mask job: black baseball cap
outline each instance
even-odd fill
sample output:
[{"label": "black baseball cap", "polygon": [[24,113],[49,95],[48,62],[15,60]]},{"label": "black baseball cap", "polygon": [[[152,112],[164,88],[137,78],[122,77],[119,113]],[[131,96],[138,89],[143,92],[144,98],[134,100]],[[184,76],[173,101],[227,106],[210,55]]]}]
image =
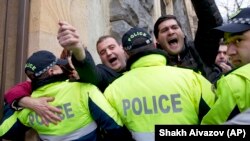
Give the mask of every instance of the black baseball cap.
[{"label": "black baseball cap", "polygon": [[28,70],[29,72],[29,76],[31,72],[34,78],[38,77],[45,72],[50,68],[54,66],[55,65],[64,65],[68,64],[68,61],[65,59],[58,59],[54,54],[50,52],[45,50],[41,50],[34,53],[27,59],[25,66],[25,71],[26,75]]},{"label": "black baseball cap", "polygon": [[218,27],[217,27],[213,29],[217,30],[224,32],[233,33],[243,32],[249,30],[250,30],[250,7],[246,7],[248,8],[244,8],[240,11],[236,15],[229,19],[228,23]]},{"label": "black baseball cap", "polygon": [[125,51],[130,51],[134,49],[138,49],[137,48],[145,46],[153,43],[153,40],[151,36],[147,31],[142,28],[136,27],[134,27],[132,28],[125,33],[122,38],[122,44]]}]

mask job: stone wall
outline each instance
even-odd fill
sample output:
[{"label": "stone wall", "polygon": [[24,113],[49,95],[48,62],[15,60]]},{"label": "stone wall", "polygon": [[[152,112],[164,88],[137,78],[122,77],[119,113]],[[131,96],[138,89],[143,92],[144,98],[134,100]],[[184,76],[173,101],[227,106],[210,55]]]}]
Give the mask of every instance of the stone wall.
[{"label": "stone wall", "polygon": [[124,33],[132,27],[136,26],[141,27],[147,30],[152,33],[153,25],[152,11],[153,11],[154,4],[152,0],[111,0],[110,5],[110,18],[111,30],[111,34],[120,39]]},{"label": "stone wall", "polygon": [[[170,14],[174,14],[180,22],[182,26],[187,39],[192,40],[196,27],[196,23],[193,22],[196,16],[192,9],[191,0],[186,1],[182,0],[157,0],[153,1],[151,0],[111,0],[110,5],[110,14],[111,34],[115,36],[119,41],[123,34],[132,27],[136,26],[141,27],[145,29],[153,35],[153,27],[155,22],[161,15]],[[158,10],[158,13],[154,12]]]}]

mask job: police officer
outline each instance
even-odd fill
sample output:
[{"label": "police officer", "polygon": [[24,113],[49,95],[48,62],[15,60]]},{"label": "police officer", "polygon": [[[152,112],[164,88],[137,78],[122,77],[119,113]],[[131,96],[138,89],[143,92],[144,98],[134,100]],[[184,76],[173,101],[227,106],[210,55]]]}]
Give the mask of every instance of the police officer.
[{"label": "police officer", "polygon": [[234,69],[230,72],[224,77],[220,79],[217,83],[217,91],[218,99],[215,104],[212,108],[204,118],[202,122],[204,124],[221,124],[231,119],[238,114],[244,111],[250,107],[250,47],[250,7],[243,9],[237,14],[229,20],[229,23],[218,27],[214,29],[219,30],[217,31],[224,33],[225,44],[226,43],[228,47],[227,53],[229,56]]},{"label": "police officer", "polygon": [[131,132],[134,138],[138,141],[154,141],[154,125],[159,124],[199,124],[202,117],[210,108],[213,104],[215,98],[214,94],[211,90],[211,83],[199,74],[191,70],[168,66],[166,66],[167,61],[165,52],[155,48],[152,38],[143,28],[134,27],[125,33],[122,38],[122,43],[125,50],[128,53],[129,57],[126,68],[130,70],[122,76],[115,80],[112,84],[108,86],[104,93],[105,97],[118,112],[121,117],[122,121]]},{"label": "police officer", "polygon": [[19,137],[23,135],[27,128],[27,127],[31,127],[37,131],[41,140],[54,141],[69,141],[73,140],[86,141],[95,141],[100,139],[99,128],[100,127],[104,130],[107,136],[109,140],[130,140],[130,133],[124,128],[120,118],[115,110],[109,104],[103,95],[98,89],[97,87],[91,84],[87,83],[72,82],[66,81],[68,72],[65,68],[68,62],[62,59],[57,59],[50,51],[39,51],[34,53],[28,59],[25,66],[25,72],[32,81],[33,88],[35,88],[31,96],[35,98],[40,97],[53,97],[56,99],[50,104],[59,108],[63,112],[58,116],[62,119],[59,123],[55,124],[50,123],[48,126],[43,123],[38,115],[33,111],[29,109],[24,109],[21,111],[15,111],[7,106],[4,113],[4,120],[0,127],[0,136],[6,139],[19,139]]}]

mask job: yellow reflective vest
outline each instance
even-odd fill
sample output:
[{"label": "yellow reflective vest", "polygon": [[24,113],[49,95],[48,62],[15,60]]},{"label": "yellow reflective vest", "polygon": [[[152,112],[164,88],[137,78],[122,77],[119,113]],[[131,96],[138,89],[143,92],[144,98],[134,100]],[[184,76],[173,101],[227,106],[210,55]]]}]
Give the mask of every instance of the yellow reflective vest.
[{"label": "yellow reflective vest", "polygon": [[250,64],[247,64],[231,72],[227,75],[220,79],[217,83],[217,93],[218,99],[217,99],[215,104],[203,119],[201,124],[221,124],[232,118],[239,113],[244,111],[250,107]]},{"label": "yellow reflective vest", "polygon": [[[55,106],[62,110],[62,114],[60,114],[61,120],[57,125],[50,123],[48,127],[41,122],[41,118],[34,112],[28,109],[24,109],[21,111],[15,111],[14,113],[4,120],[0,127],[0,137],[7,133],[13,128],[10,127],[14,127],[15,123],[19,121],[26,126],[31,127],[37,131],[41,139],[44,140],[58,141],[67,140],[96,140],[97,123],[105,130],[118,129],[122,127],[122,123],[116,112],[110,105],[98,88],[91,84],[86,83],[72,82],[57,82],[46,85],[37,89],[33,92],[31,96],[35,98],[40,97],[53,97],[56,99],[49,104]],[[13,131],[18,133],[18,130]]]},{"label": "yellow reflective vest", "polygon": [[122,119],[122,121],[131,132],[134,138],[139,141],[154,141],[154,126],[158,124],[199,124],[202,117],[210,108],[214,104],[215,96],[211,89],[212,87],[211,83],[202,76],[189,69],[184,69],[170,66],[166,66],[166,58],[159,54],[152,54],[141,57],[130,66],[131,70],[126,73],[117,79],[105,90],[104,95],[110,103],[118,112]]}]

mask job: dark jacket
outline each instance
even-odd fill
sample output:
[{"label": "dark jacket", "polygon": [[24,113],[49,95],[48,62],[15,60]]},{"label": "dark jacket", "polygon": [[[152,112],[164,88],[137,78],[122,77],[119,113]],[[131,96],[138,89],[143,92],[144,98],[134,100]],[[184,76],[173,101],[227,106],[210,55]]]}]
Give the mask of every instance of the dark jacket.
[{"label": "dark jacket", "polygon": [[209,79],[211,83],[214,84],[215,88],[216,86],[216,84],[218,80],[222,77],[223,73],[221,68],[215,64],[216,65],[214,65],[211,67],[207,67],[207,70],[204,70],[208,73],[206,74],[210,74],[207,76],[208,81]]},{"label": "dark jacket", "polygon": [[212,29],[223,24],[223,20],[216,4],[214,0],[191,0],[198,18],[198,26],[194,42],[193,41],[194,47],[198,53],[198,55],[201,59],[203,63],[203,67],[202,64],[203,69],[201,69],[203,74],[210,82],[214,83],[219,79],[222,74],[222,71],[219,71],[217,67],[214,62],[215,62],[216,57],[220,43],[220,39],[222,36],[221,34],[215,33]]},{"label": "dark jacket", "polygon": [[191,69],[197,72],[201,71],[200,72],[203,74],[205,74],[204,65],[204,64],[201,59],[198,53],[194,47],[193,43],[191,42],[188,43],[185,41],[184,47],[182,51],[177,55],[175,55],[167,54],[167,64],[171,66],[178,66],[178,67]]},{"label": "dark jacket", "polygon": [[180,54],[176,55],[172,55],[168,54],[168,65],[182,67],[192,69],[197,72],[201,72],[203,76],[207,78],[210,82],[214,83],[219,78],[218,75],[220,76],[221,74],[222,73],[216,70],[214,73],[214,63],[217,53],[221,36],[222,35],[216,34],[215,35],[212,29],[222,24],[223,21],[219,11],[214,1],[215,0],[191,0],[198,18],[198,26],[196,34],[194,41],[189,41],[185,40],[184,48],[182,52]]},{"label": "dark jacket", "polygon": [[222,36],[222,34],[215,33],[214,29],[213,31],[212,29],[218,26],[222,25],[223,21],[217,6],[214,0],[191,0],[198,18],[198,25],[196,34],[194,42],[195,47],[201,58],[206,65],[210,67],[213,65],[216,57],[219,46],[220,39]]},{"label": "dark jacket", "polygon": [[95,85],[103,92],[109,84],[113,82],[114,80],[122,75],[122,72],[117,72],[106,66],[102,64],[95,65],[95,63],[90,53],[86,50],[85,49],[86,57],[84,60],[85,61],[80,62],[75,59],[73,55],[72,58],[72,60],[73,64],[77,71],[80,77],[80,80],[78,81],[90,83]]}]

